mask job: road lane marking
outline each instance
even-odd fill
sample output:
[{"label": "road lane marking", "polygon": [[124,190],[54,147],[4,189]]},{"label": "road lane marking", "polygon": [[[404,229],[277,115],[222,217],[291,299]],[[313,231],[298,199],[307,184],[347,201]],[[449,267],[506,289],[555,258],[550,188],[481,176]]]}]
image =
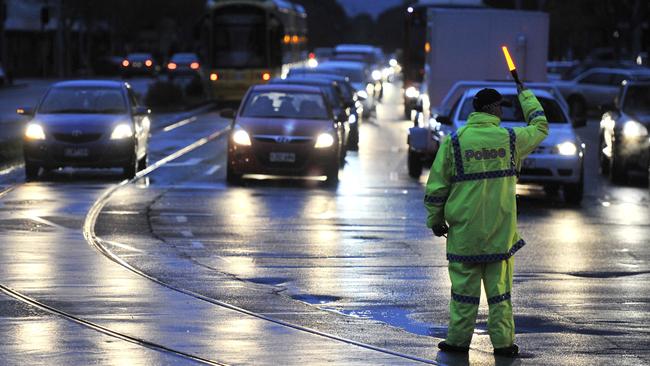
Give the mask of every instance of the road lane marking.
[{"label": "road lane marking", "polygon": [[126,244],[121,243],[112,241],[104,240],[104,242],[113,246],[120,247],[120,248],[135,252],[144,253],[145,253],[145,251],[135,248]]},{"label": "road lane marking", "polygon": [[38,222],[45,225],[65,230],[69,230],[71,229],[57,224],[48,220],[47,220],[35,215],[26,215],[26,218],[30,219],[30,220]]},{"label": "road lane marking", "polygon": [[135,182],[167,163],[176,159],[228,133],[231,129],[225,128],[200,139],[151,165],[147,168],[137,173],[134,178],[125,180],[114,186],[109,188],[96,200],[87,213],[83,228],[83,233],[87,243],[111,260],[134,273],[153,282],[170,289],[209,303],[279,325],[314,335],[382,353],[431,365],[440,365],[436,361],[368,344],[285,321],[254,312],[232,304],[200,294],[190,290],[175,286],[141,270],[130,264],[103,244],[103,239],[97,236],[95,230],[95,225],[101,211],[106,205],[113,194],[120,188],[130,183]]},{"label": "road lane marking", "polygon": [[186,125],[196,120],[198,118],[195,116],[188,118],[180,121],[171,125],[167,126],[163,128],[163,132],[169,132],[175,129]]},{"label": "road lane marking", "polygon": [[168,167],[190,166],[196,165],[204,160],[200,158],[191,158],[186,161],[182,162],[177,162],[169,163],[164,166]]},{"label": "road lane marking", "polygon": [[221,166],[219,165],[215,165],[207,171],[204,174],[208,176],[213,174],[221,168]]}]

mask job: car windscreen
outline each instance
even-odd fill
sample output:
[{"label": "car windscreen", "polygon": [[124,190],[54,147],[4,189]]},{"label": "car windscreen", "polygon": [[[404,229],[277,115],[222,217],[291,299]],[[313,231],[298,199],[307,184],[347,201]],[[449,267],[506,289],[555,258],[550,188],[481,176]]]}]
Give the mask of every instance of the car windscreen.
[{"label": "car windscreen", "polygon": [[623,102],[622,109],[624,113],[631,114],[650,114],[650,86],[645,85],[643,86],[629,86],[626,92]]},{"label": "car windscreen", "polygon": [[176,62],[193,62],[198,60],[198,59],[195,55],[189,54],[177,54],[179,55],[174,55],[171,59],[171,61]]},{"label": "car windscreen", "polygon": [[297,92],[269,91],[261,91],[259,92],[254,92],[248,97],[241,114],[243,117],[264,118],[315,119],[329,119],[329,114],[324,100],[321,94]]},{"label": "car windscreen", "polygon": [[38,110],[39,113],[49,114],[58,113],[90,113],[113,114],[127,114],[127,106],[121,90],[116,88],[66,87],[56,87],[51,89],[46,95]]},{"label": "car windscreen", "polygon": [[[553,99],[542,97],[537,97],[544,110],[548,123],[567,123],[566,117],[557,101]],[[501,119],[502,122],[524,122],[525,120],[518,99],[513,95],[504,95],[503,98],[512,102],[513,106],[511,107],[502,107],[503,115]],[[475,111],[472,102],[473,98],[466,98],[463,103],[458,119],[461,121],[466,121],[470,114]]]}]

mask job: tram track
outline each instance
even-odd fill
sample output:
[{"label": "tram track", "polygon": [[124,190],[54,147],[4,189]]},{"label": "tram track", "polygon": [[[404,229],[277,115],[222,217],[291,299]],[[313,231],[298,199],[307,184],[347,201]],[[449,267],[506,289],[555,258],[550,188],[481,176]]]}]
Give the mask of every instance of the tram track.
[{"label": "tram track", "polygon": [[[133,266],[110,250],[104,241],[94,233],[96,222],[102,210],[109,201],[114,193],[124,186],[136,182],[162,166],[202,146],[227,134],[230,129],[226,128],[215,132],[192,143],[160,160],[141,171],[132,179],[123,181],[105,190],[93,204],[89,210],[84,221],[83,230],[83,235],[87,243],[104,256],[119,265],[141,277],[169,289],[207,303],[291,329],[376,352],[424,364],[439,365],[436,361],[415,356],[357,341],[277,319],[236,306],[165,282]],[[170,354],[203,364],[212,365],[228,365],[222,362],[205,358],[164,346],[160,344],[112,330],[95,323],[85,320],[41,302],[7,286],[0,284],[0,292],[19,301],[56,315],[104,334],[151,349]],[[0,198],[8,193],[18,185],[13,185],[0,192]]]},{"label": "tram track", "polygon": [[172,154],[139,173],[131,180],[122,182],[106,190],[95,202],[87,214],[83,229],[84,236],[89,244],[109,259],[138,275],[169,289],[208,303],[285,327],[340,342],[377,352],[425,364],[440,365],[436,361],[415,356],[372,345],[320,331],[274,318],[258,313],[203,295],[199,293],[170,284],[133,266],[111,251],[101,238],[95,234],[95,226],[98,216],[113,194],[122,187],[143,178],[150,173],[161,166],[190,152],[210,141],[216,140],[229,130],[222,130],[201,139]]}]

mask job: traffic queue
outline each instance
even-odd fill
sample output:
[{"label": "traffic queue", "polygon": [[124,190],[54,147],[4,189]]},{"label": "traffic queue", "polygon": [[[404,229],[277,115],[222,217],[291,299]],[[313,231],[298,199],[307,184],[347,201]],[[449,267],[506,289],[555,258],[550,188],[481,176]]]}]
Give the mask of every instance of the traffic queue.
[{"label": "traffic queue", "polygon": [[267,85],[252,86],[243,98],[238,111],[226,110],[221,113],[222,117],[233,118],[232,136],[229,140],[227,164],[227,181],[232,184],[239,183],[244,175],[263,174],[286,176],[325,176],[327,185],[337,184],[339,169],[344,165],[347,151],[358,151],[359,137],[359,123],[370,118],[382,96],[383,76],[391,73],[383,71],[390,67],[380,49],[365,45],[338,45],[329,59],[316,60],[312,57],[308,63],[291,69],[282,77],[269,80]]}]

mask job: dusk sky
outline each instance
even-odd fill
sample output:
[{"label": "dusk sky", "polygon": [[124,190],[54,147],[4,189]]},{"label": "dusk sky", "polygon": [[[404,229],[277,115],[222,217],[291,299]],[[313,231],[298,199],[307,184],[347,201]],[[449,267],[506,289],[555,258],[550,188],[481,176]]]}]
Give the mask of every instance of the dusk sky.
[{"label": "dusk sky", "polygon": [[372,16],[376,16],[386,9],[393,6],[401,4],[401,0],[338,0],[339,3],[341,3],[349,15],[354,16],[364,12],[371,14]]}]

